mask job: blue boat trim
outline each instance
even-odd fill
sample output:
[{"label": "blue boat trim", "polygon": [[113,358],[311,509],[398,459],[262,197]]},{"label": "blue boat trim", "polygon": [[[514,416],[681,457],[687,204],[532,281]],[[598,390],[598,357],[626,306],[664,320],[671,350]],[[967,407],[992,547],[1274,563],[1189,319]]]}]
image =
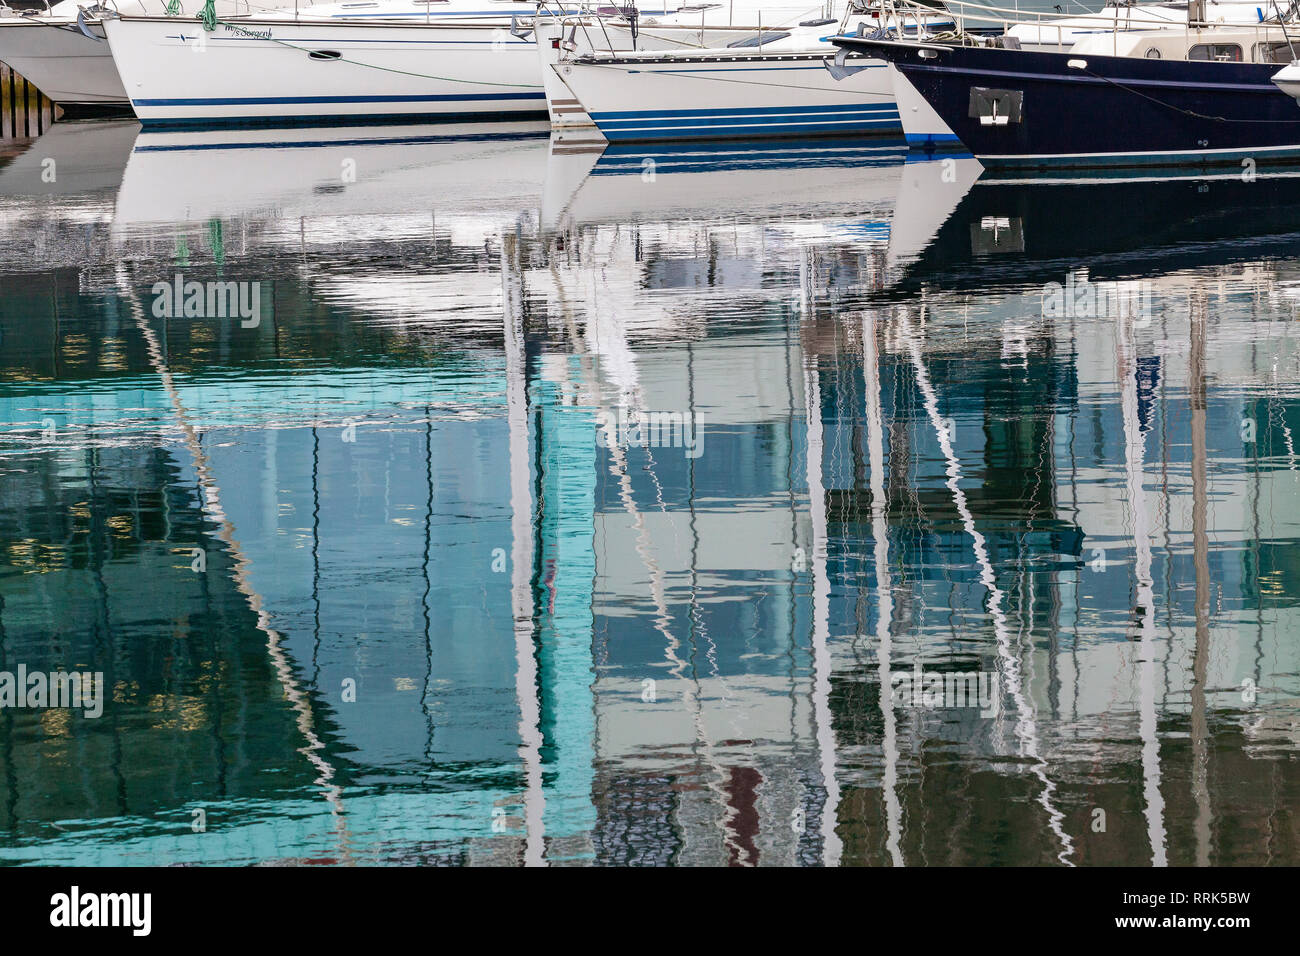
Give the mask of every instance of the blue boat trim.
[{"label": "blue boat trim", "polygon": [[704,140],[738,138],[748,139],[763,138],[802,138],[816,136],[843,136],[853,134],[868,134],[896,136],[900,128],[897,120],[875,123],[839,124],[824,124],[793,126],[787,124],[760,126],[749,125],[700,127],[684,129],[675,127],[606,132],[606,138],[611,142],[649,142],[667,140],[700,139]]},{"label": "blue boat trim", "polygon": [[956,144],[961,142],[954,133],[905,134],[905,138],[908,144],[913,147],[934,144]]},{"label": "blue boat trim", "polygon": [[357,127],[476,122],[515,122],[527,120],[544,120],[549,115],[544,110],[488,111],[469,113],[459,111],[377,114],[327,114],[259,116],[168,117],[153,118],[143,117],[139,120],[143,128],[150,131],[173,130],[204,130],[216,128],[243,128],[276,129],[310,127],[332,128],[343,127]]},{"label": "blue boat trim", "polygon": [[886,113],[897,116],[896,104],[890,101],[878,103],[854,103],[805,106],[713,108],[704,108],[664,111],[610,111],[589,113],[593,120],[624,121],[670,117],[769,116],[795,114],[867,113]]},{"label": "blue boat trim", "polygon": [[387,145],[413,145],[550,138],[548,129],[534,132],[476,133],[449,135],[360,137],[333,140],[323,139],[281,140],[266,142],[231,140],[226,142],[215,143],[136,144],[132,152],[182,152],[224,150],[282,150]]},{"label": "blue boat trim", "polygon": [[891,116],[865,117],[849,117],[837,119],[786,119],[758,125],[746,120],[725,121],[711,118],[703,118],[686,121],[669,119],[654,121],[649,120],[633,125],[600,125],[600,129],[608,136],[612,134],[662,130],[696,131],[710,129],[732,129],[741,127],[758,129],[785,128],[795,131],[811,126],[819,126],[829,128],[841,128],[847,124],[866,124],[901,128],[897,113]]},{"label": "blue boat trim", "polygon": [[901,126],[896,106],[893,102],[859,104],[835,104],[812,106],[694,109],[670,111],[611,111],[591,114],[593,120],[609,141],[654,141],[668,139],[765,138],[862,133],[899,133]]},{"label": "blue boat trim", "polygon": [[376,96],[328,96],[260,97],[198,98],[133,99],[133,105],[139,107],[280,105],[311,104],[408,103],[429,102],[472,102],[514,100],[545,100],[545,91],[532,92],[468,94],[428,94]]}]

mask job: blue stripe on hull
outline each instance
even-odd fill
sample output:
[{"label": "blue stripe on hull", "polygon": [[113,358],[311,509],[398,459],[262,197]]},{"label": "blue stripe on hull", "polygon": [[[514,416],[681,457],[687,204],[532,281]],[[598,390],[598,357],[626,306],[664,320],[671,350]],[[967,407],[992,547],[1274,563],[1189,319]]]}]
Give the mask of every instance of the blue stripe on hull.
[{"label": "blue stripe on hull", "polygon": [[139,118],[142,127],[150,131],[167,130],[200,130],[218,128],[263,128],[267,129],[313,127],[363,127],[433,123],[498,122],[544,120],[549,117],[545,110],[530,109],[515,111],[452,112],[448,111],[411,113],[377,114],[324,114],[268,116],[222,116],[191,118]]},{"label": "blue stripe on hull", "polygon": [[671,111],[622,111],[591,114],[593,120],[609,141],[650,141],[692,139],[796,137],[872,133],[897,133],[900,128],[899,117],[894,103],[870,104],[855,103],[812,107],[770,107],[726,109],[698,109]]},{"label": "blue stripe on hull", "polygon": [[891,101],[884,101],[876,103],[859,102],[810,106],[706,108],[660,111],[606,111],[590,114],[594,119],[598,117],[612,120],[657,117],[751,116],[809,113],[831,113],[888,112],[897,115],[896,104]]},{"label": "blue stripe on hull", "polygon": [[133,152],[187,152],[221,150],[282,150],[361,146],[439,144],[444,143],[509,141],[550,137],[549,129],[535,132],[478,133],[392,137],[388,136],[330,139],[277,140],[270,142],[230,140],[212,143],[135,144]]},{"label": "blue stripe on hull", "polygon": [[960,144],[960,139],[954,134],[950,133],[942,134],[937,133],[933,134],[905,134],[906,141],[911,148],[928,148],[938,145],[947,145]]},{"label": "blue stripe on hull", "polygon": [[607,139],[613,142],[674,140],[686,139],[751,138],[793,138],[811,136],[834,136],[849,133],[869,133],[890,134],[897,133],[899,126],[897,121],[863,121],[851,123],[791,125],[743,125],[703,128],[666,127],[659,129],[640,129],[628,131],[603,131]]},{"label": "blue stripe on hull", "polygon": [[499,101],[504,100],[542,100],[546,97],[544,91],[532,92],[467,94],[426,94],[371,96],[354,95],[320,96],[195,98],[170,98],[136,99],[132,101],[135,106],[155,107],[178,106],[216,106],[390,103]]}]

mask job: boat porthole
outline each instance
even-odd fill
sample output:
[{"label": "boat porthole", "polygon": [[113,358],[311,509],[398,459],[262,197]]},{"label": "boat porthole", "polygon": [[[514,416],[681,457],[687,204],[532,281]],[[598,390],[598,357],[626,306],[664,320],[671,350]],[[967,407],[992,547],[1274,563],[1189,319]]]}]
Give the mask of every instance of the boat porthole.
[{"label": "boat porthole", "polygon": [[1160,50],[1156,48],[1149,48],[1145,54],[1145,58],[1152,59],[1160,59],[1161,55]]},{"label": "boat porthole", "polygon": [[316,60],[337,60],[341,58],[341,52],[332,50],[319,50],[309,52],[309,58]]}]

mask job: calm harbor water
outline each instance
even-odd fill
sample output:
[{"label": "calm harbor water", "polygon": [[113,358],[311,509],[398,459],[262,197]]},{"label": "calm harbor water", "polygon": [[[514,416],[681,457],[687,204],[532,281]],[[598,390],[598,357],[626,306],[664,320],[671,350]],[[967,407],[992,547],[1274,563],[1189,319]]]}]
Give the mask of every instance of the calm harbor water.
[{"label": "calm harbor water", "polygon": [[[1167,865],[1300,864],[1300,461],[1300,349],[1300,173],[992,182],[962,157],[917,158],[890,140],[614,149],[549,141],[545,125],[145,135],[134,122],[62,122],[0,167],[0,671],[102,673],[103,712],[0,706],[0,859],[8,863],[159,864]],[[184,314],[189,283],[233,283],[246,309],[234,315]]]}]

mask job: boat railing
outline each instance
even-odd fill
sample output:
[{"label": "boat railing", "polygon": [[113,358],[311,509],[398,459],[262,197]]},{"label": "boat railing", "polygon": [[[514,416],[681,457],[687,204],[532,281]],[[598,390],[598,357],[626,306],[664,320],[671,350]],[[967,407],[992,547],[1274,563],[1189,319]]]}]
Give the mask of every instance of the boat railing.
[{"label": "boat railing", "polygon": [[[1004,35],[1016,26],[1032,26],[1037,34],[1031,42],[1038,49],[1070,50],[1082,32],[1111,33],[1116,56],[1119,52],[1119,34],[1132,31],[1184,29],[1190,36],[1190,31],[1224,25],[1240,31],[1254,30],[1258,40],[1275,36],[1277,28],[1296,21],[1300,10],[1300,0],[1288,0],[1284,10],[1277,0],[1264,0],[1261,10],[1271,5],[1275,13],[1257,22],[1226,24],[1195,19],[1174,19],[1147,14],[1138,2],[1113,2],[1099,11],[1064,15],[1059,11],[1032,11],[969,0],[850,0],[839,19],[839,32],[865,34],[864,17],[874,20],[881,34],[946,42],[982,42],[987,35]],[[625,36],[622,50],[610,32],[609,25],[617,25],[621,32],[631,28],[634,45],[639,26],[637,8],[631,0],[581,0],[577,5],[563,0],[538,0],[534,21],[544,19],[558,27],[561,56],[578,52],[627,53]],[[684,30],[674,40],[685,48],[707,47],[706,34],[709,28],[702,8],[697,43],[687,41]],[[757,12],[758,48],[762,48],[764,27],[761,12]],[[737,27],[732,21],[714,26],[714,30]],[[828,1],[822,8],[831,13],[836,5]],[[674,25],[683,29],[688,25],[679,17]],[[535,25],[522,19],[519,24],[528,29]],[[1195,17],[1196,3],[1192,2],[1189,17]],[[769,33],[778,28],[769,24]]]},{"label": "boat railing", "polygon": [[1054,46],[1058,51],[1067,51],[1075,42],[1075,34],[1095,25],[1097,32],[1111,32],[1114,43],[1113,53],[1118,54],[1118,37],[1123,32],[1150,30],[1175,30],[1181,25],[1187,33],[1205,28],[1224,27],[1268,36],[1280,26],[1295,22],[1300,0],[1291,0],[1285,11],[1273,3],[1274,15],[1252,23],[1227,23],[1191,19],[1192,7],[1189,3],[1189,19],[1175,20],[1142,14],[1133,4],[1110,5],[1097,12],[1062,16],[1059,12],[1027,11],[962,0],[945,0],[941,9],[917,0],[881,0],[883,30],[893,29],[899,36],[935,37],[934,33],[926,30],[926,23],[932,23],[937,12],[948,12],[953,24],[951,35],[943,35],[943,39],[960,41],[973,36],[973,29],[978,28],[980,33],[1006,35],[1013,27],[1029,25],[1037,28],[1036,47]]},{"label": "boat railing", "polygon": [[[634,40],[641,26],[638,8],[632,2],[621,3],[616,0],[597,1],[581,0],[576,11],[562,0],[538,0],[537,18],[545,18],[559,27],[561,50],[567,53],[577,52],[576,33],[581,32],[587,44],[585,52],[605,52],[616,54],[628,50],[619,50],[606,24],[617,23],[620,27],[631,28]],[[688,45],[705,48],[706,14],[710,4],[701,9],[701,19],[697,44]],[[686,27],[685,23],[679,21],[676,26]],[[677,41],[687,44],[684,36]],[[762,29],[760,13],[760,34]]]},{"label": "boat railing", "polygon": [[[156,0],[151,4],[144,0],[140,0],[140,10],[144,15],[175,17],[192,19],[204,5],[204,0],[191,0],[187,6],[186,0]],[[248,0],[244,0],[243,5],[245,9],[241,15],[239,0],[234,0],[233,9],[222,16],[234,17],[239,16],[248,16],[250,13]],[[107,3],[112,3],[114,11],[120,14],[114,0],[107,0]],[[156,6],[159,12],[155,14],[150,6]],[[106,5],[106,0],[99,0],[99,5]]]},{"label": "boat railing", "polygon": [[[595,51],[604,48],[612,54],[617,51],[605,25],[607,19],[622,18],[620,14],[598,12],[602,6],[609,10],[618,9],[607,4],[597,4],[583,0],[574,12],[571,2],[567,4],[562,0],[539,0],[533,25],[544,19],[558,27],[558,42],[562,52],[572,53],[577,50],[576,37],[577,31],[581,30],[589,50]],[[593,23],[599,26],[600,37],[593,36],[592,29]]]},{"label": "boat railing", "polygon": [[[630,0],[583,0],[576,11],[562,0],[538,0],[536,16],[558,26],[561,34],[559,42],[563,51],[573,53],[578,50],[577,36],[580,32],[588,45],[583,52],[626,53],[627,49],[619,50],[606,24],[615,24],[621,29],[631,29],[634,40],[640,29],[653,29],[668,26],[658,20],[649,22],[641,21],[636,5]],[[723,3],[701,3],[698,31],[692,39],[688,34],[697,28],[685,19],[685,14],[695,12],[694,8],[682,8],[672,14],[673,42],[687,49],[705,49],[711,45],[706,38],[710,31],[747,29],[756,32],[759,49],[767,41],[764,36],[788,35],[789,26],[781,23],[764,25],[761,9],[754,10],[754,22],[737,24],[730,13],[726,22],[709,23],[706,14]],[[847,4],[843,16],[835,17],[836,0],[828,0],[801,16],[820,16],[822,20],[839,21],[839,31],[844,32],[848,20],[855,7],[855,1]],[[734,11],[734,0],[729,6]]]}]

